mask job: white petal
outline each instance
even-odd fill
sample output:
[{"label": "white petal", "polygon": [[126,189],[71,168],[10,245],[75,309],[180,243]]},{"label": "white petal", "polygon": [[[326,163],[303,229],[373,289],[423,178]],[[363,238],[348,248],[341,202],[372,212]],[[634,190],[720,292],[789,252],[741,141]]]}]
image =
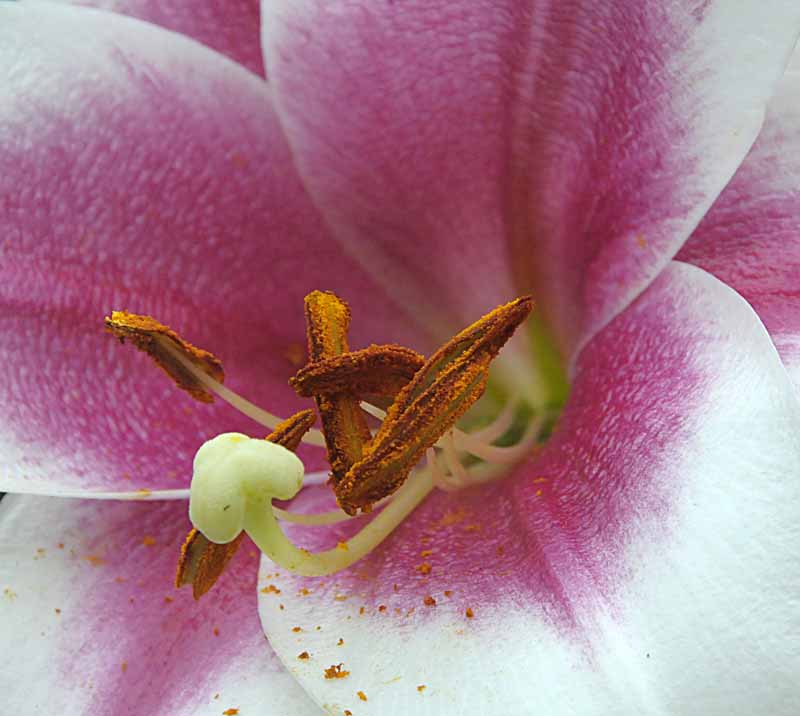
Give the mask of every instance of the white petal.
[{"label": "white petal", "polygon": [[[544,450],[503,484],[450,498],[433,496],[378,551],[352,569],[327,580],[269,577],[282,592],[259,595],[262,624],[279,656],[318,703],[334,704],[358,714],[454,715],[468,712],[558,716],[795,715],[800,712],[798,630],[800,626],[800,528],[800,406],[769,336],[751,308],[734,291],[699,269],[674,262],[652,287],[593,339],[580,359],[573,394],[558,431]],[[458,526],[438,528],[431,515],[442,514],[448,500],[455,507],[471,504],[482,528],[474,532]],[[433,549],[434,571],[422,579],[412,566],[424,548]],[[351,674],[344,680],[324,680],[321,670],[340,661]],[[423,606],[423,588],[438,597],[436,607]],[[308,662],[296,659],[301,650],[311,653]],[[264,560],[261,571],[275,571]]]},{"label": "white petal", "polygon": [[176,591],[172,584],[177,554],[188,524],[185,504],[174,502],[154,504],[104,502],[8,495],[0,503],[0,617],[3,639],[0,660],[3,713],[117,716],[153,714],[176,716],[217,716],[229,708],[239,708],[241,714],[310,716],[319,712],[275,658],[260,629],[252,589],[257,563],[252,546],[242,548],[219,582],[199,603],[186,590]]}]

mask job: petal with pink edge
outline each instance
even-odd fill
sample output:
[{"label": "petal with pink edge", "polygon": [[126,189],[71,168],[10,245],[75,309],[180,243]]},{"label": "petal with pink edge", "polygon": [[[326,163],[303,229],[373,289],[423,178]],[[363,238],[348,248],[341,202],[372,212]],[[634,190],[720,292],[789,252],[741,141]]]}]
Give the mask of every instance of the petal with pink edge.
[{"label": "petal with pink edge", "polygon": [[642,291],[677,251],[739,165],[762,124],[763,108],[783,70],[800,27],[800,5],[793,0],[705,1],[520,2],[516,0],[406,0],[395,2],[294,0],[261,3],[265,59],[280,115],[302,175],[335,234],[373,271],[385,277],[393,292],[439,330],[446,318],[459,325],[489,305],[526,291],[534,293],[566,357],[571,359],[591,336]]},{"label": "petal with pink edge", "polygon": [[752,150],[730,183],[679,253],[677,258],[701,267],[718,277],[739,292],[756,310],[768,329],[796,385],[800,388],[800,53],[796,53],[768,109],[765,126]]},{"label": "petal with pink edge", "polygon": [[[797,508],[800,503],[800,407],[771,341],[752,309],[733,291],[703,271],[676,261],[630,306],[589,343],[579,359],[573,392],[555,434],[540,452],[505,481],[455,494],[434,493],[376,552],[352,568],[329,579],[272,578],[281,595],[260,594],[261,623],[283,662],[296,665],[298,679],[318,703],[333,703],[359,714],[414,713],[423,716],[476,713],[606,716],[694,714],[751,716],[756,713],[794,716],[800,707],[796,676],[800,669],[795,637],[800,620]],[[343,535],[295,532],[296,539],[310,548],[329,546]],[[321,669],[342,661],[348,679],[325,681]],[[305,649],[312,659],[299,665],[295,656]],[[307,510],[321,499],[303,494]],[[262,559],[261,572],[275,569]]]},{"label": "petal with pink edge", "polygon": [[[156,24],[168,29],[188,36],[230,57],[260,76],[264,75],[263,63],[259,33],[260,29],[259,0],[194,0],[190,3],[180,0],[45,0],[49,2],[56,2],[117,12]],[[24,0],[28,2],[38,2],[41,0]]]},{"label": "petal with pink edge", "polygon": [[7,713],[29,714],[106,715],[170,714],[176,716],[217,716],[230,707],[242,714],[311,716],[320,713],[273,654],[259,627],[254,590],[258,563],[253,546],[246,543],[229,566],[223,579],[199,603],[193,600],[190,589],[176,591],[172,583],[178,548],[187,528],[185,506],[174,503],[115,503],[8,495],[0,503],[0,578],[4,591],[0,599],[4,647],[0,652],[4,707]]},{"label": "petal with pink edge", "polygon": [[[113,308],[153,315],[222,358],[230,387],[282,417],[309,405],[296,397],[286,382],[304,360],[303,295],[316,288],[336,290],[353,305],[352,345],[397,341],[426,350],[425,335],[331,239],[293,169],[290,153],[271,107],[267,85],[237,64],[179,35],[118,15],[71,7],[1,3],[0,8],[0,290],[0,356],[5,370],[0,386],[0,490],[105,496],[108,492],[137,494],[188,487],[192,456],[203,441],[225,430],[263,436],[268,431],[225,405],[203,406],[179,391],[147,358],[103,333],[103,317]],[[321,466],[324,451],[304,452],[310,470]]]}]

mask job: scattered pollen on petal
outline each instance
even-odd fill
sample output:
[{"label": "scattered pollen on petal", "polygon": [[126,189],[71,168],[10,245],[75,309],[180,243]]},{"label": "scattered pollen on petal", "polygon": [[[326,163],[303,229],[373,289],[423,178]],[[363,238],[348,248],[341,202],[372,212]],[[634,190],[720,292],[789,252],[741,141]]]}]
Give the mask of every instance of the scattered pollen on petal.
[{"label": "scattered pollen on petal", "polygon": [[173,380],[182,389],[186,391],[198,401],[209,403],[214,400],[213,394],[203,387],[191,373],[172,357],[165,346],[165,342],[201,371],[219,383],[224,382],[224,373],[221,362],[209,352],[196,347],[184,340],[173,330],[149,316],[134,314],[123,311],[113,311],[110,317],[105,318],[106,329],[122,342],[129,341],[137,348],[148,354]]},{"label": "scattered pollen on petal", "polygon": [[338,664],[332,665],[324,670],[324,675],[325,679],[339,679],[346,678],[351,673],[348,671],[343,669],[343,662]]}]

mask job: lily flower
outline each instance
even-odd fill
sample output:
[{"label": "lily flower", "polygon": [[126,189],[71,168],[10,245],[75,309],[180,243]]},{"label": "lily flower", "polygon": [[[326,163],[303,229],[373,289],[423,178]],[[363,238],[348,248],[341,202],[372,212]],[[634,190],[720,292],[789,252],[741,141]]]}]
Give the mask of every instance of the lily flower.
[{"label": "lily flower", "polygon": [[[800,499],[800,313],[797,309],[800,72],[787,66],[800,26],[800,8],[794,0],[539,3],[508,0],[285,2],[194,3],[113,1],[106,10],[38,2],[0,3],[0,342],[6,376],[0,384],[0,489],[9,493],[0,503],[1,692],[9,712],[81,714],[456,714],[476,710],[509,714],[794,714],[800,710],[798,519]],[[302,576],[275,565],[247,540],[202,600],[172,588],[177,551],[186,533],[191,460],[202,444],[222,432],[263,437],[255,405],[285,418],[310,406],[287,383],[305,363],[304,297],[315,290],[331,290],[351,304],[350,346],[401,344],[425,356],[495,306],[530,293],[535,311],[493,365],[489,389],[461,426],[407,482],[435,475],[439,484],[362,559],[328,577]],[[224,360],[231,400],[199,405],[102,332],[102,319],[112,307],[155,316]],[[284,523],[287,537],[311,552],[337,547],[372,518],[366,515],[325,527]],[[544,415],[551,433],[504,463],[494,441],[511,427],[518,440]],[[290,511],[319,512],[335,506],[328,486],[311,484],[291,502]],[[323,451],[313,445],[297,449],[307,474],[328,470]]]}]

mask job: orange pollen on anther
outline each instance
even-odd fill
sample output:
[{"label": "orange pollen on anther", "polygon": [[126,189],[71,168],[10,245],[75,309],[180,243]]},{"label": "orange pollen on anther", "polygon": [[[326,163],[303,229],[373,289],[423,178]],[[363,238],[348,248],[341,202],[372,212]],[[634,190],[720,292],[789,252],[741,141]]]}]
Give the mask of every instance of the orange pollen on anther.
[{"label": "orange pollen on anther", "polygon": [[[321,419],[331,473],[331,479],[334,485],[343,478],[353,463],[361,459],[364,446],[372,437],[357,398],[346,392],[315,396]],[[331,292],[314,291],[305,297],[305,313],[307,328],[309,360],[311,364],[350,352],[347,337],[350,321],[350,310],[347,303]]]},{"label": "orange pollen on anther", "polygon": [[119,339],[121,343],[128,341],[151,357],[159,367],[165,371],[181,389],[185,390],[197,400],[208,403],[213,401],[214,397],[190,372],[173,357],[165,347],[163,340],[200,371],[219,383],[224,383],[224,373],[221,362],[211,353],[199,348],[184,340],[173,330],[149,316],[134,314],[123,311],[113,311],[111,316],[105,318],[106,329]]},{"label": "orange pollen on anther", "polygon": [[359,511],[368,512],[376,502],[396,491],[428,448],[435,444],[483,394],[488,378],[489,365],[507,341],[532,310],[533,302],[530,297],[523,297],[497,308],[458,334],[433,354],[417,372],[412,380],[398,393],[378,431],[369,443],[363,446],[363,458],[352,465],[345,476],[334,481],[334,490],[340,507],[351,516]]},{"label": "orange pollen on anther", "polygon": [[412,380],[417,371],[424,365],[424,356],[404,346],[391,345],[372,345],[366,348],[315,361],[304,367],[290,380],[290,384],[301,397],[309,397],[346,393],[375,404],[393,400],[399,391]]}]

